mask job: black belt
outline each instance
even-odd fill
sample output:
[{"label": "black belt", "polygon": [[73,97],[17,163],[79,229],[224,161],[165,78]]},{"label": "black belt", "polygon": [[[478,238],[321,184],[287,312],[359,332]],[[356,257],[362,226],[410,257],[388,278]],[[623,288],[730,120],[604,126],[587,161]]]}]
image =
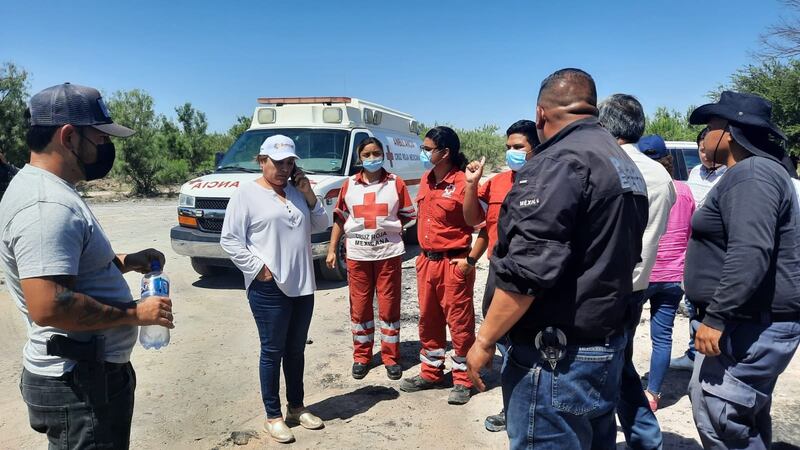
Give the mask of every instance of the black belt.
[{"label": "black belt", "polygon": [[422,250],[422,254],[428,259],[432,261],[438,261],[447,258],[455,258],[461,256],[465,253],[469,251],[469,248],[464,248],[460,249],[442,251],[439,252]]},{"label": "black belt", "polygon": [[[585,347],[604,346],[608,344],[611,339],[621,333],[621,331],[614,333],[607,337],[589,337],[577,335],[573,333],[568,333],[564,331],[567,342],[567,346],[576,346]],[[533,330],[527,330],[509,333],[509,337],[514,345],[527,345],[534,346],[535,342],[535,338],[544,328]]]}]

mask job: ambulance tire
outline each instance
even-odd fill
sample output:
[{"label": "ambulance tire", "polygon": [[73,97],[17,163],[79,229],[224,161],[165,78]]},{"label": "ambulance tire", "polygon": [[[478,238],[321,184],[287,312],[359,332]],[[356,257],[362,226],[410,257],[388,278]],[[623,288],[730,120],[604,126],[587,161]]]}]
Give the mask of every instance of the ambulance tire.
[{"label": "ambulance tire", "polygon": [[196,273],[202,276],[211,276],[219,274],[224,269],[216,266],[210,265],[204,262],[199,258],[190,258],[191,264]]},{"label": "ambulance tire", "polygon": [[342,236],[337,246],[337,257],[336,266],[332,269],[328,268],[325,259],[319,259],[316,261],[316,265],[322,278],[329,281],[343,281],[347,280],[347,273],[346,258],[344,242],[344,236]]}]

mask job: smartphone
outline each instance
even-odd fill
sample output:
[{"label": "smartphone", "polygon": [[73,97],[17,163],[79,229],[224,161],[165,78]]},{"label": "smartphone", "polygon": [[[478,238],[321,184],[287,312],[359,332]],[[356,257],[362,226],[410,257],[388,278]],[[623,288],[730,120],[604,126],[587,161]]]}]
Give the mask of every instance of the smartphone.
[{"label": "smartphone", "polygon": [[291,173],[289,177],[289,183],[291,183],[294,187],[295,183],[295,177],[299,170],[298,166],[295,164]]}]

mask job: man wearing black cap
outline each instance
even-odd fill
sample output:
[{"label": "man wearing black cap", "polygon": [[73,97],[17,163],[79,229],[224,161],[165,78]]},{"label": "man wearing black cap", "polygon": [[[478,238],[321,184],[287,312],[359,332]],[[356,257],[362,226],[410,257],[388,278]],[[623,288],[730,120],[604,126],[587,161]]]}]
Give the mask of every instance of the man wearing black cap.
[{"label": "man wearing black cap", "polygon": [[704,205],[694,214],[685,267],[685,292],[698,307],[701,324],[695,336],[697,355],[689,388],[695,422],[704,447],[713,449],[736,448],[769,448],[771,441],[771,396],[778,378],[792,358],[800,341],[800,225],[797,200],[790,179],[791,170],[781,143],[786,137],[771,121],[771,103],[758,96],[725,91],[717,103],[701,106],[690,115],[690,124],[707,124],[708,131],[704,139],[705,150],[715,162],[728,165],[727,173],[709,193]]},{"label": "man wearing black cap", "polygon": [[23,351],[22,396],[28,407],[31,428],[48,436],[51,448],[128,448],[135,386],[135,375],[129,360],[139,325],[159,325],[172,327],[171,301],[164,297],[148,297],[135,304],[122,274],[129,271],[148,272],[151,260],[165,261],[162,253],[152,249],[126,255],[115,254],[101,226],[74,187],[80,181],[102,178],[111,170],[116,152],[109,136],[129,137],[134,131],[113,123],[99,92],[95,89],[66,83],[48,88],[32,97],[29,108],[29,126],[26,137],[31,153],[30,162],[12,180],[0,204],[0,267],[5,272],[10,293],[27,322],[28,340]]},{"label": "man wearing black cap", "polygon": [[579,69],[561,69],[542,81],[536,108],[536,126],[542,144],[520,170],[502,206],[498,223],[498,241],[491,259],[497,285],[486,318],[467,357],[469,375],[479,389],[485,388],[478,371],[492,360],[497,340],[508,333],[511,343],[501,378],[510,448],[614,449],[616,434],[614,411],[619,394],[625,344],[625,316],[633,284],[631,275],[642,251],[642,236],[648,219],[648,203],[645,183],[637,167],[598,121],[596,86],[590,75]]}]

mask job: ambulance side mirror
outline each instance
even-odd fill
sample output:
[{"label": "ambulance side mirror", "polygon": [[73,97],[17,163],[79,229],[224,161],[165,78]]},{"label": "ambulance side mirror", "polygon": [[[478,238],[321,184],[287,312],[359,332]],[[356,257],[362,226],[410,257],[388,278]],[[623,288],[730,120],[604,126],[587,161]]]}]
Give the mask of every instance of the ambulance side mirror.
[{"label": "ambulance side mirror", "polygon": [[223,158],[225,154],[224,152],[217,152],[215,153],[214,166],[217,167],[218,167]]}]

